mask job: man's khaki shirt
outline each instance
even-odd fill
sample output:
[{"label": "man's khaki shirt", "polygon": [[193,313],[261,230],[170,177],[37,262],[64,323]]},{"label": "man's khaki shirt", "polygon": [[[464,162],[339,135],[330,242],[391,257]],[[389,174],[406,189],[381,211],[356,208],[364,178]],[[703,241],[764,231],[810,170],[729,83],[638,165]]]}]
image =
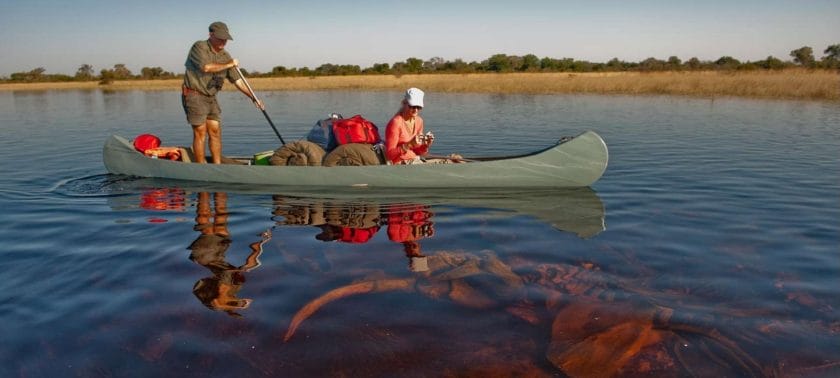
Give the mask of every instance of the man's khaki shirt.
[{"label": "man's khaki shirt", "polygon": [[223,71],[213,73],[211,72],[205,73],[202,69],[203,66],[210,63],[225,64],[230,62],[232,58],[228,52],[223,49],[217,53],[213,50],[209,40],[196,41],[190,50],[185,64],[186,70],[184,77],[184,86],[207,96],[214,96],[222,87],[224,78],[233,83],[240,78],[237,70],[233,67]]}]

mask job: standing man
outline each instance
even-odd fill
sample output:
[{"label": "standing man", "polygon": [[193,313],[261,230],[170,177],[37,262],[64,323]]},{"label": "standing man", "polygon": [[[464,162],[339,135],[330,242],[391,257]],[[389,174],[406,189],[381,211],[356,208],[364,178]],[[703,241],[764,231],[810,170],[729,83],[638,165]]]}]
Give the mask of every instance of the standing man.
[{"label": "standing man", "polygon": [[221,164],[221,110],[216,98],[217,92],[221,90],[225,78],[237,87],[237,89],[253,100],[258,109],[264,110],[264,104],[256,98],[255,94],[248,89],[238,71],[238,60],[232,58],[224,48],[228,40],[233,40],[225,23],[216,21],[209,25],[209,39],[195,42],[190,50],[185,64],[186,68],[182,90],[182,102],[187,118],[193,130],[193,138],[192,149],[195,156],[195,161],[199,163],[206,163],[205,154],[205,141],[209,136],[209,147],[213,164]]}]

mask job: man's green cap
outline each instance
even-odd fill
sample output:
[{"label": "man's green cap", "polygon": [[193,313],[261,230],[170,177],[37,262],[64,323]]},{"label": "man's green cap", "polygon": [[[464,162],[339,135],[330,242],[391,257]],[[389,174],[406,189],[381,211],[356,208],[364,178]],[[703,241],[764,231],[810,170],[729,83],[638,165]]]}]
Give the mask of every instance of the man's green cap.
[{"label": "man's green cap", "polygon": [[217,21],[210,24],[209,28],[209,32],[215,37],[220,39],[229,40],[233,40],[229,32],[227,25],[223,22]]}]

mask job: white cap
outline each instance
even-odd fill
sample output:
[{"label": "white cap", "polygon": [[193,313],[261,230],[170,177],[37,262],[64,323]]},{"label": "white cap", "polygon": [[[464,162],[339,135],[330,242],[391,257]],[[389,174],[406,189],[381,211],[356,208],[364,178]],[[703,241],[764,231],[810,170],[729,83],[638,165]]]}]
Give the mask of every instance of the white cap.
[{"label": "white cap", "polygon": [[424,92],[417,88],[412,87],[407,90],[405,94],[405,99],[410,106],[417,106],[424,107]]}]

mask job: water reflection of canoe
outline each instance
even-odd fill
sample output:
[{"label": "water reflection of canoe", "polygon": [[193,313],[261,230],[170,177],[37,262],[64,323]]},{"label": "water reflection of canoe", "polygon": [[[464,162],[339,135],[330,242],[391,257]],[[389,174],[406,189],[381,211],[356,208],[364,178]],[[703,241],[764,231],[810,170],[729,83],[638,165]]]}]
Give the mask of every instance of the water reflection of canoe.
[{"label": "water reflection of canoe", "polygon": [[315,209],[366,209],[372,205],[386,208],[394,205],[409,204],[428,206],[456,206],[464,208],[479,208],[488,210],[488,214],[498,215],[502,217],[520,215],[533,217],[559,230],[573,233],[582,238],[588,238],[596,235],[605,229],[605,208],[598,195],[591,188],[567,188],[565,189],[537,189],[512,192],[501,190],[481,190],[459,191],[436,189],[425,190],[421,193],[412,195],[390,191],[359,190],[325,194],[287,191],[274,195],[274,201],[289,210],[304,208]]},{"label": "water reflection of canoe", "polygon": [[[582,238],[592,237],[605,229],[605,208],[597,193],[589,188],[555,188],[506,190],[502,189],[483,189],[455,190],[434,188],[408,192],[396,189],[354,188],[333,188],[315,189],[303,187],[277,187],[205,183],[175,180],[149,179],[120,180],[114,184],[123,192],[157,193],[164,190],[163,200],[181,205],[188,202],[187,198],[171,199],[166,194],[174,191],[184,196],[197,192],[220,192],[271,196],[275,207],[280,203],[288,209],[305,207],[341,209],[380,208],[403,204],[413,204],[427,206],[450,206],[485,209],[487,214],[503,217],[520,215],[533,217],[559,230],[573,233]],[[120,210],[132,209],[143,206],[144,200],[133,196],[111,194],[107,199],[112,208]]]},{"label": "water reflection of canoe", "polygon": [[474,158],[474,162],[454,164],[349,166],[341,167],[319,167],[192,164],[160,159],[151,159],[137,152],[127,139],[112,135],[105,143],[103,150],[104,165],[110,173],[138,176],[209,182],[267,185],[323,186],[336,187],[359,186],[381,187],[448,188],[559,187],[582,187],[589,186],[600,178],[607,166],[608,154],[606,145],[599,135],[590,130],[570,139],[562,141],[551,147],[526,155],[496,158]]}]

